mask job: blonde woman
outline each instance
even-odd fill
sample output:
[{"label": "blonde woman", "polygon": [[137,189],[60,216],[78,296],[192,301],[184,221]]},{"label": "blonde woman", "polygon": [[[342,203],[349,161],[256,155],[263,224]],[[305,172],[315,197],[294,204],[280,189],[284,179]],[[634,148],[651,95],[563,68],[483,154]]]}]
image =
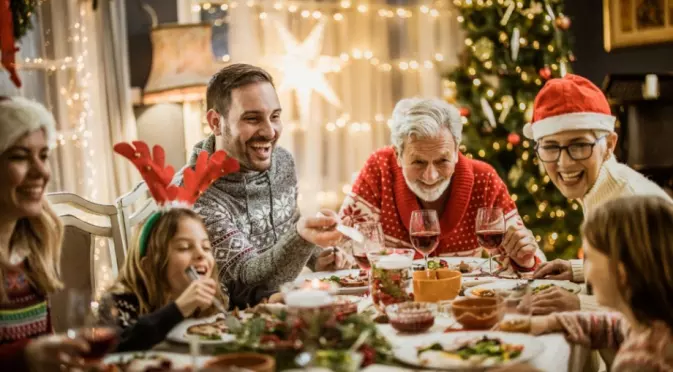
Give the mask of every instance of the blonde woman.
[{"label": "blonde woman", "polygon": [[44,196],[51,175],[48,160],[55,124],[52,115],[41,105],[20,97],[0,97],[0,212],[0,284],[0,365],[7,371],[40,370],[51,371],[65,364],[74,364],[76,355],[89,349],[83,340],[73,340],[64,336],[52,335],[48,296],[62,287],[58,274],[61,244],[63,229],[58,217],[54,214]]}]

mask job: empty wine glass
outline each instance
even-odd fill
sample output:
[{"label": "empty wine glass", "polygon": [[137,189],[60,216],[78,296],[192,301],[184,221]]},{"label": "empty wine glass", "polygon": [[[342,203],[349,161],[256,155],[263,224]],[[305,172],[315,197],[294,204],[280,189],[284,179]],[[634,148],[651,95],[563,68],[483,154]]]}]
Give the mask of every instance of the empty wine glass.
[{"label": "empty wine glass", "polygon": [[505,224],[503,210],[500,208],[479,208],[476,219],[476,233],[479,244],[489,253],[489,274],[493,276],[492,263],[493,257],[499,253],[499,249],[503,240],[505,232]]},{"label": "empty wine glass", "polygon": [[116,314],[117,309],[111,299],[106,299],[96,300],[92,298],[90,291],[75,290],[71,289],[68,293],[68,307],[67,318],[68,328],[67,335],[71,338],[82,338],[89,344],[90,350],[86,353],[80,355],[88,365],[94,365],[100,362],[108,353],[114,349],[119,341],[119,331],[115,324]]},{"label": "empty wine glass", "polygon": [[438,247],[440,232],[440,226],[438,217],[435,210],[417,210],[412,212],[410,224],[410,234],[411,242],[415,249],[424,256],[426,267],[426,271],[429,278],[430,275],[428,264],[428,256]]},{"label": "empty wine glass", "polygon": [[352,253],[355,260],[359,267],[363,270],[370,270],[371,265],[367,256],[367,252],[380,250],[385,247],[385,240],[382,225],[378,222],[364,222],[355,225],[354,228],[360,232],[365,238],[365,242],[361,243],[353,241],[353,251]]}]

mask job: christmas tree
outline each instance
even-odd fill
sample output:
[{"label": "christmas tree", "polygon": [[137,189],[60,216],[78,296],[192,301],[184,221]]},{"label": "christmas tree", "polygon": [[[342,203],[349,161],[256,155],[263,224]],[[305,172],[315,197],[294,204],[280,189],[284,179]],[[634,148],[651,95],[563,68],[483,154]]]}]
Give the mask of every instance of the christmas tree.
[{"label": "christmas tree", "polygon": [[536,157],[533,141],[527,139],[522,135],[523,125],[531,120],[534,97],[548,79],[563,76],[570,70],[569,62],[573,61],[568,30],[572,22],[563,13],[563,0],[454,0],[459,20],[465,33],[466,47],[459,66],[448,74],[444,83],[444,97],[460,107],[464,127],[461,151],[468,157],[482,160],[493,166],[507,184],[511,194],[527,227],[532,230],[540,246],[550,259],[557,257],[570,258],[577,257],[581,242],[578,235],[582,217],[581,207],[575,202],[567,200],[553,185]]}]

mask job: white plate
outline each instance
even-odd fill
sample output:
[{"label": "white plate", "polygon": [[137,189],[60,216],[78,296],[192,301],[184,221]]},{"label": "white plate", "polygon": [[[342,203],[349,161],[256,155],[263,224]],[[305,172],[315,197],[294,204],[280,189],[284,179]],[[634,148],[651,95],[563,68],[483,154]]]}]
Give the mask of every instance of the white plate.
[{"label": "white plate", "polygon": [[524,334],[497,332],[487,332],[471,331],[469,332],[461,332],[434,334],[424,336],[423,339],[411,340],[397,346],[394,351],[395,357],[399,360],[410,365],[428,368],[444,370],[453,370],[457,369],[464,370],[472,368],[475,369],[482,369],[486,366],[472,366],[463,360],[438,359],[423,361],[423,353],[420,358],[417,354],[417,347],[430,345],[436,342],[440,343],[446,347],[463,341],[487,336],[493,338],[498,338],[506,343],[523,345],[524,348],[520,356],[509,361],[500,363],[491,366],[505,366],[531,360],[541,354],[544,349],[544,345],[533,336]]},{"label": "white plate", "polygon": [[190,326],[207,323],[212,323],[219,315],[215,315],[210,317],[198,319],[187,319],[177,325],[168,333],[167,338],[168,340],[176,342],[189,344],[192,337],[193,337],[199,340],[199,344],[206,345],[214,345],[232,342],[235,340],[235,336],[227,333],[223,333],[220,340],[209,340],[201,339],[197,336],[187,335],[186,331]]},{"label": "white plate", "polygon": [[[295,280],[295,284],[300,285],[308,280],[330,278],[328,277],[334,276],[343,277],[351,275],[358,275],[360,271],[359,269],[352,269],[350,270],[342,270],[331,272],[318,272],[301,275]],[[357,295],[362,294],[368,291],[368,285],[358,287],[341,287],[337,290],[337,294],[348,295]]]},{"label": "white plate", "polygon": [[[490,283],[474,286],[465,290],[465,296],[475,298],[479,297],[472,292],[478,289],[505,290],[510,290],[518,285],[522,281],[518,280],[510,280],[505,279]],[[531,287],[534,288],[546,284],[551,284],[566,289],[575,294],[580,293],[581,289],[580,285],[568,281],[546,280],[534,280]]]},{"label": "white plate", "polygon": [[[488,265],[485,265],[488,259],[484,259],[476,257],[444,257],[441,256],[437,257],[433,257],[429,258],[429,261],[435,261],[442,260],[446,261],[449,266],[458,266],[461,262],[465,262],[471,266],[472,270],[470,273],[463,273],[462,276],[465,277],[471,277],[476,276],[482,274],[482,270],[487,270]],[[420,264],[425,267],[425,259],[418,259],[413,261],[413,264]]]},{"label": "white plate", "polygon": [[[137,358],[127,372],[145,371],[147,367],[156,366],[157,362],[151,359],[152,356],[159,356],[172,362],[172,369],[181,369],[189,367],[193,367],[191,355],[183,354],[155,351],[151,351],[147,352],[133,352],[115,353],[107,355],[102,362],[105,364],[115,364],[124,362],[132,359]],[[200,356],[196,358],[197,368],[202,368],[211,357]]]}]

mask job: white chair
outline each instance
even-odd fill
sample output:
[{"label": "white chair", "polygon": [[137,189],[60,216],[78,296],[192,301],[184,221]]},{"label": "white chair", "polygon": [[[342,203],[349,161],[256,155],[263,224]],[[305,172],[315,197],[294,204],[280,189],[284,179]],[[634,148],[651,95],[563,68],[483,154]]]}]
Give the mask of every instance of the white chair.
[{"label": "white chair", "polygon": [[116,202],[120,223],[124,236],[124,242],[125,252],[127,252],[137,233],[137,229],[143,224],[152,213],[158,210],[157,204],[149,195],[148,188],[145,182],[141,182],[133,188],[133,190],[117,199]]},{"label": "white chair", "polygon": [[[119,269],[123,264],[125,258],[122,233],[118,217],[118,212],[116,206],[97,204],[72,193],[50,193],[47,197],[56,213],[64,224],[64,237],[62,245],[60,275],[66,289],[70,289],[95,294],[98,285],[109,285],[116,277]],[[51,296],[51,303],[54,327],[58,332],[67,329],[68,291],[62,291]],[[96,237],[108,239],[107,251],[99,252],[101,256],[108,252],[110,260],[109,283],[97,283],[97,273],[104,274],[104,268],[98,267],[100,258],[95,255],[97,242]],[[100,245],[105,248],[105,243]]]}]

